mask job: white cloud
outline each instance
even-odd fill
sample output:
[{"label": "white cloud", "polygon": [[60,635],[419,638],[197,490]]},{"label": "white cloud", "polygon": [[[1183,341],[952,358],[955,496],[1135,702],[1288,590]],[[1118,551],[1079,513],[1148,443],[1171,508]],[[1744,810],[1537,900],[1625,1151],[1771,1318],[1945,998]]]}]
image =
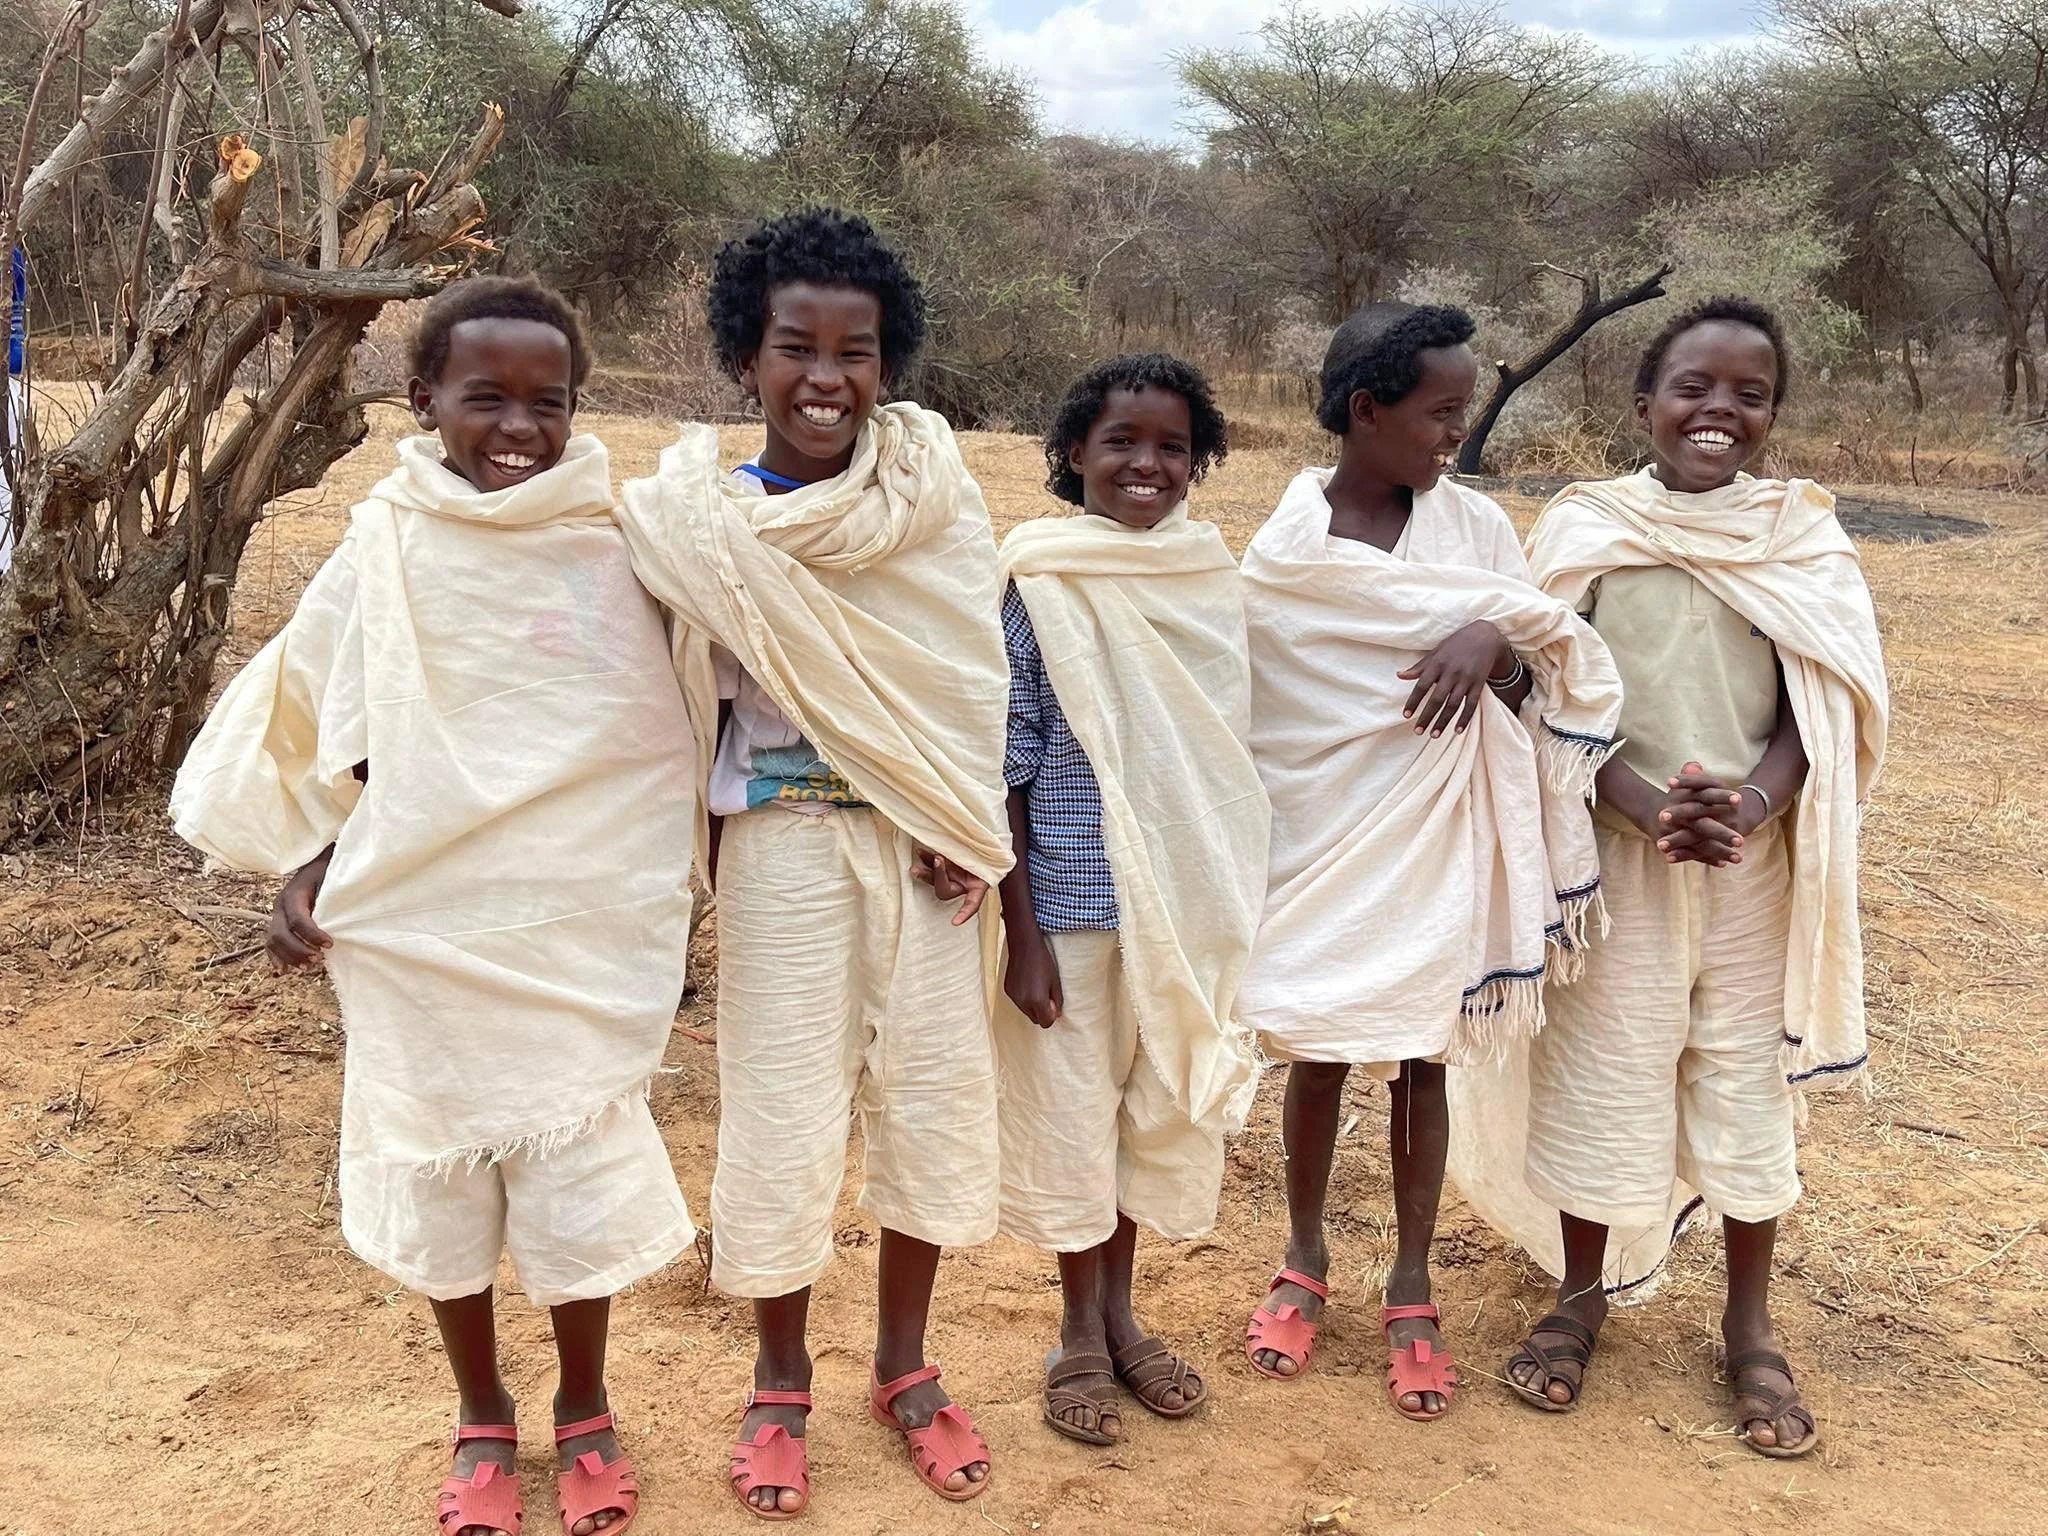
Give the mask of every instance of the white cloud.
[{"label": "white cloud", "polygon": [[[1181,137],[1188,110],[1172,56],[1197,49],[1249,46],[1263,20],[1285,7],[1283,0],[1026,0],[967,0],[967,12],[989,57],[1034,81],[1049,128],[1161,140]],[[1749,6],[1702,6],[1695,0],[1512,0],[1505,8],[1511,19],[1533,26],[1580,31],[1610,46],[1667,57],[1693,44],[1727,41],[1761,30]],[[1034,21],[1007,18],[1031,15],[1049,4],[1054,7]]]}]

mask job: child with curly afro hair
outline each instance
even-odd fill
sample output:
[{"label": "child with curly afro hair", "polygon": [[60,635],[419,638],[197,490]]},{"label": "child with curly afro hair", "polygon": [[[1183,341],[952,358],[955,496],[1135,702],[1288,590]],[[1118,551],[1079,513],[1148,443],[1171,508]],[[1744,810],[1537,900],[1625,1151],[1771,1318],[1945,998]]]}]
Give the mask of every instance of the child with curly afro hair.
[{"label": "child with curly afro hair", "polygon": [[1095,1446],[1123,1438],[1120,1385],[1150,1412],[1174,1420],[1193,1414],[1209,1395],[1201,1373],[1136,1319],[1132,1285],[1139,1224],[1172,1241],[1199,1238],[1214,1228],[1226,1131],[1241,1127],[1256,1073],[1250,1038],[1236,1021],[1234,997],[1263,898],[1269,812],[1246,741],[1250,681],[1242,597],[1235,563],[1215,526],[1189,518],[1187,494],[1228,451],[1225,423],[1202,372],[1174,356],[1121,356],[1092,368],[1071,386],[1044,441],[1051,492],[1084,513],[1022,524],[1005,541],[1004,624],[1012,673],[1005,771],[1017,865],[1001,885],[1008,952],[995,1032],[1002,1069],[1003,1232],[1056,1253],[1064,1303],[1059,1347],[1047,1358],[1041,1416],[1054,1433]]},{"label": "child with curly afro hair", "polygon": [[972,1499],[987,1485],[989,1449],[924,1357],[925,1322],[942,1247],[982,1243],[996,1231],[995,1068],[979,936],[983,896],[1011,865],[999,764],[1007,683],[997,611],[1001,592],[988,513],[944,419],[910,402],[883,403],[908,374],[925,334],[922,286],[865,218],[812,207],[758,224],[716,254],[707,311],[721,361],[761,412],[762,451],[727,473],[712,428],[688,427],[653,479],[628,483],[624,499],[645,582],[673,610],[687,697],[712,759],[706,789],[719,908],[720,1150],[712,1189],[714,1283],[754,1302],[758,1344],[754,1383],[731,1457],[731,1490],[759,1518],[789,1519],[809,1501],[804,1431],[813,1369],[805,1344],[810,1287],[829,1265],[851,1113],[858,1106],[866,1130],[863,1205],[882,1225],[872,1413],[906,1435],[915,1473],[945,1499]]}]

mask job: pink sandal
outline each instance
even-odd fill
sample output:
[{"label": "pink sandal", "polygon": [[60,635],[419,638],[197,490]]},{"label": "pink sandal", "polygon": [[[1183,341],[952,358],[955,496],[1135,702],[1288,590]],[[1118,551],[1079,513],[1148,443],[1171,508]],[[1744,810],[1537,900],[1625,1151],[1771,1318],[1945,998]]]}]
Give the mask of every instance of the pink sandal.
[{"label": "pink sandal", "polygon": [[[523,1523],[523,1508],[516,1473],[510,1474],[492,1461],[479,1464],[468,1478],[451,1473],[443,1482],[437,1499],[437,1522],[444,1536],[452,1536],[468,1527],[481,1527],[519,1536]],[[466,1441],[485,1440],[517,1443],[517,1430],[511,1425],[457,1425],[452,1439],[457,1448]]]},{"label": "pink sandal", "polygon": [[[601,1528],[605,1536],[620,1536],[632,1523],[638,1510],[637,1478],[628,1456],[623,1454],[607,1465],[598,1451],[591,1450],[577,1456],[572,1467],[558,1476],[558,1504],[563,1531],[569,1533],[577,1522],[608,1510],[619,1512],[620,1517]],[[614,1416],[608,1412],[586,1420],[556,1427],[554,1434],[556,1446],[578,1436],[615,1428]]]},{"label": "pink sandal", "polygon": [[[1399,1348],[1390,1346],[1386,1384],[1395,1409],[1408,1419],[1427,1423],[1444,1416],[1459,1383],[1452,1355],[1435,1351],[1427,1340],[1415,1340]],[[1422,1319],[1440,1325],[1440,1313],[1434,1304],[1385,1305],[1382,1310],[1383,1335],[1394,1321]],[[1434,1412],[1402,1408],[1400,1397],[1409,1394],[1435,1393],[1445,1399],[1445,1407]]]},{"label": "pink sandal", "polygon": [[928,1426],[915,1430],[905,1429],[892,1413],[893,1401],[908,1389],[940,1378],[940,1366],[929,1364],[885,1384],[871,1375],[870,1413],[877,1423],[905,1434],[914,1471],[927,1486],[950,1502],[964,1502],[979,1496],[990,1484],[989,1474],[957,1491],[946,1489],[945,1479],[977,1462],[993,1468],[988,1447],[967,1413],[954,1403],[940,1409]]},{"label": "pink sandal", "polygon": [[[808,1506],[809,1490],[806,1441],[791,1435],[783,1425],[771,1423],[758,1428],[752,1440],[736,1440],[732,1451],[729,1484],[740,1503],[756,1518],[774,1521],[793,1519]],[[810,1392],[757,1389],[748,1392],[745,1405],[747,1411],[758,1404],[797,1406],[809,1412],[814,1404]],[[797,1510],[785,1511],[773,1505],[765,1508],[753,1504],[747,1495],[763,1487],[794,1488],[803,1496]]]},{"label": "pink sandal", "polygon": [[[1255,1309],[1247,1326],[1245,1353],[1255,1371],[1273,1380],[1293,1381],[1306,1372],[1320,1323],[1308,1321],[1293,1304],[1282,1304],[1275,1312],[1267,1312],[1262,1307]],[[1294,1270],[1282,1267],[1269,1286],[1268,1295],[1284,1283],[1294,1284],[1326,1302],[1330,1293],[1326,1283]],[[1296,1372],[1291,1376],[1261,1365],[1254,1356],[1263,1348],[1296,1362]]]}]

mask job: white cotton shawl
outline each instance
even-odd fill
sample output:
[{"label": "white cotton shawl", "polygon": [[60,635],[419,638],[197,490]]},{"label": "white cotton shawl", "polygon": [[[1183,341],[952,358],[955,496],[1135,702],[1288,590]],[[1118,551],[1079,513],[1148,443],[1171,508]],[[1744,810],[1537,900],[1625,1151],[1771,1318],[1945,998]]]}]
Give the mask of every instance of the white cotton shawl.
[{"label": "white cotton shawl", "polygon": [[1197,1126],[1241,1130],[1257,1084],[1257,1061],[1251,1033],[1236,1017],[1236,996],[1265,894],[1270,809],[1248,746],[1250,683],[1243,592],[1235,562],[1214,525],[1189,520],[1184,503],[1147,531],[1094,515],[1046,518],[1015,528],[1002,546],[1003,567],[1027,609],[1051,686],[1101,788],[1103,844],[1117,892],[1120,951],[1142,1046],[1175,1100]]},{"label": "white cotton shawl", "polygon": [[[1611,746],[1622,690],[1607,648],[1570,607],[1527,584],[1511,523],[1492,501],[1448,480],[1415,498],[1402,558],[1329,533],[1328,469],[1299,475],[1248,549],[1243,565],[1253,670],[1253,753],[1273,805],[1271,872],[1263,919],[1239,1005],[1278,1055],[1309,1060],[1384,1062],[1439,1056],[1456,1063],[1481,1060],[1542,1026],[1541,987],[1554,942],[1566,966],[1598,907],[1598,878],[1588,801],[1593,777]],[[1489,691],[1468,731],[1419,736],[1400,712],[1414,684],[1396,676],[1467,623],[1493,622],[1535,674],[1525,712],[1541,741]]]},{"label": "white cotton shawl", "polygon": [[1861,811],[1881,773],[1888,727],[1888,687],[1875,611],[1853,544],[1835,516],[1833,495],[1812,482],[1741,478],[1726,488],[1699,494],[1670,492],[1646,469],[1628,478],[1569,486],[1553,500],[1529,535],[1528,552],[1534,577],[1546,593],[1577,607],[1594,581],[1617,568],[1669,563],[1685,571],[1770,638],[1777,650],[1810,766],[1791,818],[1790,852],[1794,884],[1786,979],[1785,1067],[1794,1085],[1836,1086],[1857,1080],[1867,1059],[1857,887],[1857,848]]},{"label": "white cotton shawl", "polygon": [[1001,772],[1009,680],[998,614],[1002,591],[986,506],[943,418],[910,403],[880,406],[863,426],[845,473],[777,497],[753,495],[721,470],[715,429],[691,424],[662,455],[655,476],[625,483],[621,517],[640,579],[677,618],[676,659],[705,773],[713,757],[718,703],[709,646],[720,643],[864,801],[917,842],[995,884],[1012,863]]},{"label": "white cotton shawl", "polygon": [[[584,1131],[608,1106],[643,1092],[659,1064],[684,976],[694,815],[692,745],[658,609],[634,579],[624,540],[613,521],[607,452],[593,437],[575,437],[556,467],[507,490],[483,494],[442,464],[435,438],[402,441],[397,468],[353,509],[346,539],[309,586],[292,619],[231,682],[184,762],[170,804],[179,835],[234,868],[283,874],[336,847],[316,908],[347,1033],[342,1134],[388,1160],[432,1168],[549,1148]],[[357,785],[353,765],[368,761],[369,783]]]},{"label": "white cotton shawl", "polygon": [[[1857,839],[1860,810],[1881,772],[1887,730],[1888,692],[1874,610],[1853,546],[1834,515],[1832,495],[1811,482],[1750,479],[1707,493],[1671,493],[1647,469],[1627,478],[1568,486],[1550,503],[1530,534],[1528,552],[1538,585],[1576,608],[1599,577],[1623,567],[1669,564],[1684,569],[1773,640],[1809,761],[1808,779],[1791,811],[1788,847],[1793,886],[1782,1064],[1794,1086],[1838,1086],[1860,1079],[1867,1057],[1857,901]],[[1564,1273],[1557,1212],[1528,1188],[1522,1168],[1529,1105],[1526,1051],[1513,1051],[1479,1071],[1451,1075],[1452,1127],[1448,1170],[1477,1212],[1556,1275]],[[1646,1227],[1610,1230],[1603,1281],[1616,1301],[1645,1301],[1655,1292],[1672,1242],[1704,1205],[1687,1185],[1676,1183],[1667,1219]]]}]

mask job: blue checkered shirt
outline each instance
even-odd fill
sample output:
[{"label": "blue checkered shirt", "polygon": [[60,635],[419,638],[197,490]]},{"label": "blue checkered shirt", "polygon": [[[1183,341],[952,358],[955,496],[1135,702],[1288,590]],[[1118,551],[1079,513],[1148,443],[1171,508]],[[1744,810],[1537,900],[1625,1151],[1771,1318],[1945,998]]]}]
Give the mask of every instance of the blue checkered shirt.
[{"label": "blue checkered shirt", "polygon": [[1033,903],[1040,927],[1046,931],[1113,930],[1119,927],[1117,899],[1101,833],[1102,802],[1096,777],[1050,685],[1026,607],[1013,583],[1004,594],[1002,615],[1011,680],[1004,769],[1007,785],[1026,792],[1029,830],[1027,867]]}]

